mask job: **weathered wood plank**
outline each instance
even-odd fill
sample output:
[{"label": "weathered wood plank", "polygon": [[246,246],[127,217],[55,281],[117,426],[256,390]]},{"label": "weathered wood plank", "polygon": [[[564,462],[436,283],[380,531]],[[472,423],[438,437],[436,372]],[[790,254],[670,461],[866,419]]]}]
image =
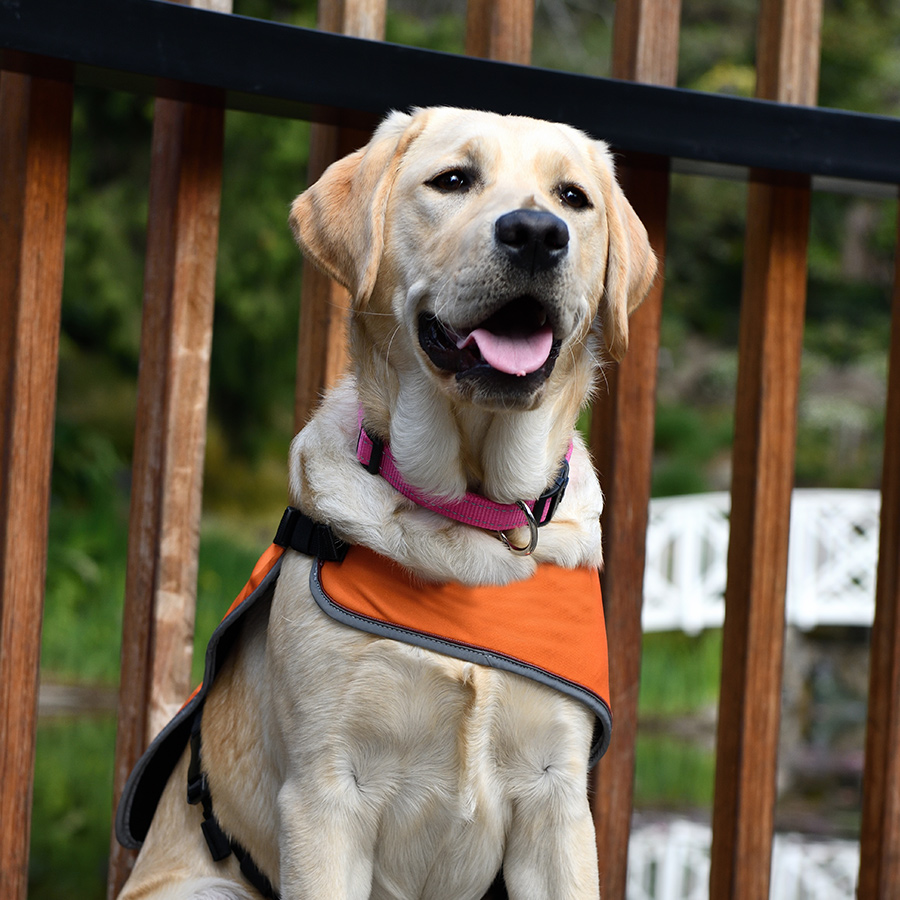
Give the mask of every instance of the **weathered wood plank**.
[{"label": "weathered wood plank", "polygon": [[[295,395],[295,430],[301,429],[316,407],[322,394],[346,371],[348,362],[347,332],[350,310],[350,298],[347,291],[307,261],[304,265],[300,313],[297,375]],[[373,40],[383,40],[386,20],[386,0],[319,0],[318,29]],[[310,184],[319,178],[329,164],[368,142],[369,135],[363,131],[314,123],[311,130],[308,180]]]},{"label": "weathered wood plank", "polygon": [[681,0],[627,0],[617,4],[614,23],[612,77],[662,86],[675,86],[677,79]]},{"label": "weathered wood plank", "polygon": [[898,251],[895,277],[882,484],[881,528],[876,593],[876,610],[871,642],[868,715],[862,813],[860,870],[857,895],[860,900],[889,900],[896,895],[900,879],[900,704],[900,427],[900,313],[900,221],[898,217]]},{"label": "weathered wood plank", "polygon": [[0,398],[0,656],[0,892],[4,900],[26,900],[37,711],[37,695],[46,559],[68,180],[72,91],[70,84],[33,78],[5,71],[0,76]]},{"label": "weathered wood plank", "polygon": [[805,303],[809,195],[806,186],[779,186],[757,183],[750,186],[733,457],[732,499],[717,748],[711,897],[766,898],[768,893],[779,726],[787,555],[796,427],[796,408]]},{"label": "weathered wood plank", "polygon": [[[718,729],[710,897],[762,900],[768,896],[772,840],[783,655],[784,611],[791,491],[793,486],[797,401],[806,291],[806,259],[809,219],[809,188],[805,179],[785,179],[780,183],[752,181],[749,189],[740,332],[733,460],[731,520]],[[821,0],[763,0],[759,25],[757,97],[814,105],[821,20]]]},{"label": "weathered wood plank", "polygon": [[526,65],[530,64],[531,58],[534,17],[534,0],[469,0],[467,5],[466,44],[465,49],[467,55]]},{"label": "weathered wood plank", "polygon": [[[133,468],[114,793],[116,801],[139,754],[184,700],[189,692],[199,537],[220,196],[224,114],[222,110],[157,99],[154,123],[137,419]],[[129,872],[133,857],[112,839],[109,888],[113,897]]]},{"label": "weathered wood plank", "polygon": [[[591,444],[606,498],[602,523],[604,534],[604,559],[603,588],[609,651],[611,702],[614,720],[614,739],[594,773],[594,814],[603,898],[625,898],[628,844],[632,811],[642,635],[641,618],[645,548],[653,452],[657,363],[663,291],[662,277],[658,277],[646,300],[631,317],[629,349],[621,363],[606,370],[605,381],[609,393],[595,401],[591,427]],[[651,242],[660,258],[664,258],[668,175],[668,166],[642,168],[630,164],[620,175],[630,201],[648,229]]]},{"label": "weathered wood plank", "polygon": [[[590,441],[607,499],[603,518],[605,565],[603,585],[609,647],[614,736],[607,754],[594,771],[593,806],[603,896],[612,900],[625,900],[628,846],[632,811],[642,634],[641,617],[645,547],[653,452],[657,363],[664,280],[660,274],[643,305],[631,317],[629,350],[620,365],[606,369],[606,386],[594,406]],[[671,86],[675,84],[677,73],[680,3],[667,0],[632,0],[617,3],[614,36],[613,77]],[[651,243],[661,262],[665,259],[669,173],[666,159],[631,156],[620,168],[619,176],[628,198],[647,228]]]}]

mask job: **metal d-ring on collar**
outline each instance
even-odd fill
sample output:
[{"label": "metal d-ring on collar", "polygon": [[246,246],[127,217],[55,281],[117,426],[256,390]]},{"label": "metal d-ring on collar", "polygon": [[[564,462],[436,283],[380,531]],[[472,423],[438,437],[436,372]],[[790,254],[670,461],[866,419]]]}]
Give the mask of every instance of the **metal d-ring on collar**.
[{"label": "metal d-ring on collar", "polygon": [[528,545],[524,547],[519,547],[511,543],[505,532],[499,531],[497,533],[498,537],[501,541],[513,554],[521,556],[528,556],[532,554],[536,548],[538,543],[538,525],[530,507],[523,500],[518,500],[514,502],[521,510],[525,516],[529,528],[530,538]]}]

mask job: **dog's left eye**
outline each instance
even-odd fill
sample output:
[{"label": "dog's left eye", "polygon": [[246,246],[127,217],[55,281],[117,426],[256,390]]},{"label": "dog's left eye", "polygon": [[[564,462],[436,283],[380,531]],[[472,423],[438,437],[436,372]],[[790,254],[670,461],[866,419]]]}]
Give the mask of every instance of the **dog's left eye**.
[{"label": "dog's left eye", "polygon": [[454,169],[443,172],[427,182],[428,186],[447,193],[464,191],[470,187],[472,183],[472,178],[470,174],[461,169]]},{"label": "dog's left eye", "polygon": [[570,208],[577,209],[590,208],[592,205],[588,197],[584,191],[576,185],[570,184],[563,184],[558,189],[558,194],[562,203]]}]

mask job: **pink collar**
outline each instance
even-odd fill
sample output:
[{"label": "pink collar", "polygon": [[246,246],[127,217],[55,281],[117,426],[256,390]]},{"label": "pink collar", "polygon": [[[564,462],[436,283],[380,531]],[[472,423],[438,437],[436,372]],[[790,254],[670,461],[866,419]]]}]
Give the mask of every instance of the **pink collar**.
[{"label": "pink collar", "polygon": [[369,472],[380,475],[399,492],[418,505],[455,520],[483,529],[501,532],[530,525],[528,516],[518,503],[527,506],[535,524],[539,526],[549,522],[563,496],[568,481],[569,461],[573,447],[571,443],[553,484],[537,499],[508,504],[498,503],[480,495],[469,492],[460,500],[452,500],[425,494],[406,482],[397,467],[391,453],[389,444],[369,435],[363,425],[363,412],[360,408],[357,458]]}]

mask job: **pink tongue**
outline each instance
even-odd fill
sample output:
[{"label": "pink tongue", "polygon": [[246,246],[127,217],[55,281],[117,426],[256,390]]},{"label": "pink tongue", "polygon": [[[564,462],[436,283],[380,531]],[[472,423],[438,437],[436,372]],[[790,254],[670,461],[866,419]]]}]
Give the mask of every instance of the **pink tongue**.
[{"label": "pink tongue", "polygon": [[511,337],[495,334],[480,327],[456,342],[459,350],[474,342],[486,362],[495,369],[512,375],[523,376],[540,368],[547,360],[551,350],[553,337],[551,329],[548,325],[532,335]]}]

